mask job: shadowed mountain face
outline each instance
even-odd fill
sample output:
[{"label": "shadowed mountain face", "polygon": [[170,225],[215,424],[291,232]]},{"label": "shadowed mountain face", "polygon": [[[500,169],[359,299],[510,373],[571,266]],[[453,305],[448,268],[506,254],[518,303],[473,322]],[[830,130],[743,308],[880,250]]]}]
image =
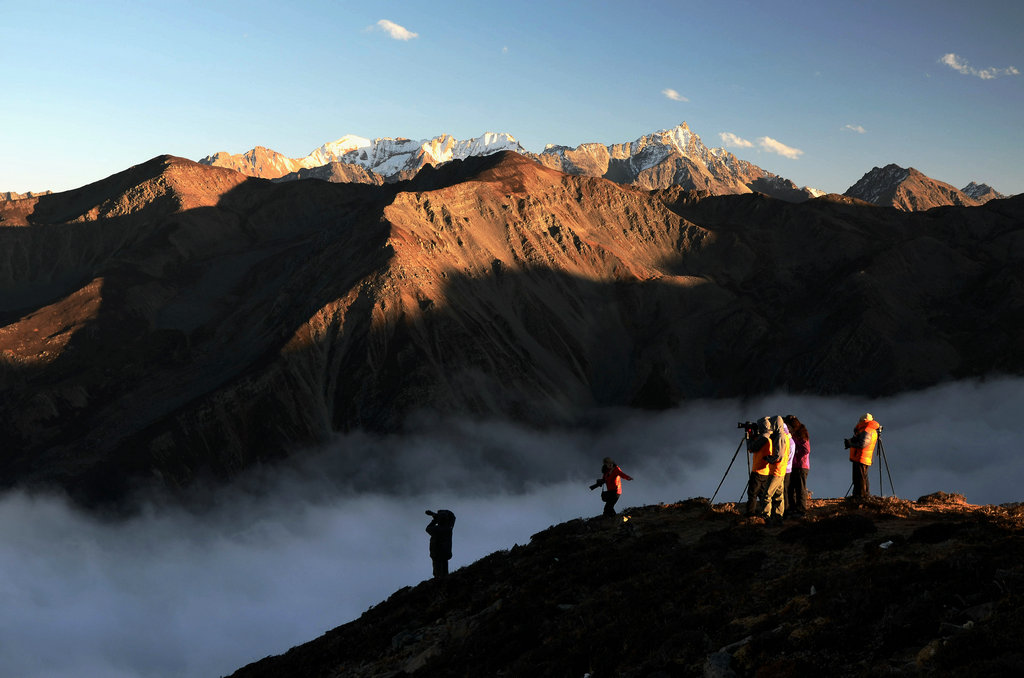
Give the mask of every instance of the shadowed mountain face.
[{"label": "shadowed mountain face", "polygon": [[268,657],[236,671],[234,678],[418,676],[621,676],[626,678],[744,676],[1012,676],[1024,670],[1018,639],[1024,625],[1020,585],[1024,580],[1023,509],[964,505],[963,498],[938,492],[913,502],[877,498],[858,508],[841,500],[813,500],[807,519],[780,527],[766,527],[759,518],[743,519],[733,504],[708,505],[706,499],[628,509],[628,517],[577,519],[536,533],[527,545],[496,552],[447,576],[401,589],[357,618],[279,656]]},{"label": "shadowed mountain face", "polygon": [[756,195],[705,197],[677,188],[651,192],[544,168],[513,152],[426,167],[414,180],[380,186],[300,181],[275,183],[165,155],[75,191],[0,204],[0,347],[4,433],[0,468],[8,483],[57,483],[85,501],[118,498],[137,477],[177,487],[208,473],[222,477],[345,429],[395,430],[416,411],[506,416],[539,425],[571,423],[604,406],[662,408],[689,398],[750,395],[780,388],[816,393],[880,394],[927,386],[949,378],[1022,371],[1024,331],[1024,198],[916,214],[874,209],[834,195],[795,205]]}]

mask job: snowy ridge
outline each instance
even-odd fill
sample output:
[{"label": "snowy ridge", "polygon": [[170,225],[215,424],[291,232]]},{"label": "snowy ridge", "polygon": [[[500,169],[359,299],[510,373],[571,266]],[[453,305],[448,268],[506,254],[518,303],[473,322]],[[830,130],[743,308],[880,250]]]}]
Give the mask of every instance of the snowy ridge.
[{"label": "snowy ridge", "polygon": [[[632,184],[651,189],[677,184],[714,193],[742,193],[757,189],[799,201],[822,193],[813,189],[799,189],[787,180],[777,183],[775,175],[735,156],[723,148],[709,149],[683,121],[675,127],[647,134],[631,142],[613,144],[585,143],[574,148],[549,143],[541,154],[528,153],[511,134],[487,132],[475,138],[460,140],[447,133],[424,140],[385,137],[372,140],[352,134],[323,145],[303,158],[293,159],[260,146],[241,156],[221,153],[201,159],[200,163],[226,167],[254,176],[275,179],[335,163],[355,165],[391,181],[410,176],[426,165],[434,165],[510,150],[534,159],[543,165],[571,174],[606,177],[620,183]],[[763,180],[759,188],[754,189],[751,182]]]},{"label": "snowy ridge", "polygon": [[299,161],[303,168],[314,168],[333,162],[340,162],[345,154],[364,147],[371,145],[370,140],[356,135],[347,135],[337,140],[326,143]]},{"label": "snowy ridge", "polygon": [[525,151],[515,138],[508,134],[488,132],[478,137],[467,140],[458,140],[446,133],[430,139],[417,141],[403,138],[379,138],[341,156],[340,161],[356,164],[385,177],[405,171],[416,171],[428,164],[434,165],[475,156],[487,155],[506,150],[524,153]]}]

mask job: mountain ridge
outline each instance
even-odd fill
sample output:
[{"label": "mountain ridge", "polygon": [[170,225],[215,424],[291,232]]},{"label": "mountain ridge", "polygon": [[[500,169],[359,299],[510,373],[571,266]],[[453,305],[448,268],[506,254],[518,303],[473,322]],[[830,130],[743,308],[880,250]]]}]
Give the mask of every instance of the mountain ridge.
[{"label": "mountain ridge", "polygon": [[710,505],[706,498],[624,509],[621,516],[571,520],[535,533],[527,544],[496,552],[448,575],[399,590],[355,619],[297,647],[237,669],[233,678],[261,678],[273,676],[490,675],[663,677],[762,675],[829,675],[847,677],[883,675],[1015,675],[1024,668],[1015,640],[1024,628],[1021,599],[1024,508],[966,505],[962,496],[939,492],[911,501],[873,497],[858,503],[840,499],[811,499],[807,518],[769,527],[758,518],[743,518],[736,503]]},{"label": "mountain ridge", "polygon": [[[684,122],[674,128],[645,135],[631,142],[605,145],[590,143],[582,144],[574,149],[550,144],[539,154],[528,152],[509,134],[488,133],[466,141],[459,141],[446,134],[426,140],[382,138],[340,152],[323,153],[326,144],[302,159],[291,159],[260,146],[242,155],[219,153],[200,159],[201,164],[228,167],[252,176],[286,180],[309,176],[298,174],[329,161],[357,165],[390,181],[409,178],[427,164],[435,165],[457,159],[509,150],[522,154],[546,166],[571,174],[601,177],[620,183],[637,185],[646,189],[664,188],[676,184],[695,190],[708,190],[714,194],[745,193],[757,190],[782,199],[800,201],[819,196],[823,192],[806,187],[799,188],[790,181],[737,158],[723,148],[708,149]],[[351,135],[343,139],[362,139]]]},{"label": "mountain ridge", "polygon": [[[74,191],[0,204],[0,333],[3,476],[8,484],[57,485],[85,503],[123,499],[140,480],[181,488],[205,478],[222,479],[348,430],[394,431],[417,412],[508,418],[533,425],[575,425],[603,407],[668,408],[690,398],[739,397],[783,389],[806,393],[885,394],[967,377],[1024,372],[1019,346],[1024,337],[1023,251],[1013,246],[1023,224],[1024,197],[916,214],[869,208],[849,197],[826,196],[795,205],[757,194],[713,196],[675,186],[653,192],[599,178],[568,175],[508,151],[423,168],[413,179],[378,185],[305,181],[277,183],[164,155]],[[870,373],[849,370],[851,364],[873,364]]]},{"label": "mountain ridge", "polygon": [[962,206],[976,206],[984,203],[946,183],[930,178],[914,168],[903,168],[895,164],[890,164],[882,168],[876,167],[867,173],[843,194],[881,206],[891,206],[904,211],[925,211],[932,208],[951,205]]}]

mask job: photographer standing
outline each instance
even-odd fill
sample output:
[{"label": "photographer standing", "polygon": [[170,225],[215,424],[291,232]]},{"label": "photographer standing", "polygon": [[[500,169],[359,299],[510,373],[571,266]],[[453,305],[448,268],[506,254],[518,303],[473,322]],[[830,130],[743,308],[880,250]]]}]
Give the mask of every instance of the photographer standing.
[{"label": "photographer standing", "polygon": [[868,471],[871,465],[879,432],[882,428],[870,413],[865,413],[859,420],[854,430],[854,438],[843,441],[849,449],[849,458],[852,464],[853,498],[865,498],[870,496]]},{"label": "photographer standing", "polygon": [[751,463],[751,470],[748,482],[747,493],[748,498],[745,513],[747,517],[766,515],[767,505],[764,497],[769,478],[769,463],[767,459],[772,455],[771,426],[768,418],[763,418],[758,421],[758,436],[748,440],[748,452],[752,454]]},{"label": "photographer standing", "polygon": [[809,455],[810,449],[809,434],[805,425],[794,415],[787,415],[784,419],[794,442],[794,453],[792,463],[792,472],[789,489],[786,496],[787,514],[804,515],[807,509],[807,479],[809,471]]},{"label": "photographer standing", "polygon": [[785,513],[785,499],[784,482],[790,455],[790,437],[782,416],[771,417],[770,423],[772,428],[771,441],[773,451],[771,456],[767,457],[769,475],[766,510],[768,514],[767,519],[774,523],[781,523]]},{"label": "photographer standing", "polygon": [[452,557],[452,533],[456,518],[453,512],[444,508],[436,512],[428,510],[425,513],[433,518],[426,528],[426,532],[430,535],[429,552],[433,565],[433,575],[436,579],[448,575],[448,562]]},{"label": "photographer standing", "polygon": [[602,516],[609,517],[617,515],[614,507],[620,497],[622,490],[621,478],[632,481],[632,478],[623,472],[619,466],[610,457],[604,457],[601,471],[602,477],[589,487],[592,491],[604,483],[607,488],[601,492],[601,496],[605,504]]}]

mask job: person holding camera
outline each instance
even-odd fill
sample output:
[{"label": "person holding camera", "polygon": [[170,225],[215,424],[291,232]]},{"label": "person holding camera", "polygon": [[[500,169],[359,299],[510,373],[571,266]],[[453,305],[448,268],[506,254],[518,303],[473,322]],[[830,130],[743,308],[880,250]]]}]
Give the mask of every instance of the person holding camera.
[{"label": "person holding camera", "polygon": [[868,471],[871,465],[881,426],[870,413],[866,413],[859,419],[854,431],[854,438],[844,440],[844,444],[849,450],[849,458],[852,464],[853,498],[862,499],[870,496]]},{"label": "person holding camera", "polygon": [[768,457],[772,456],[771,425],[769,420],[766,416],[758,421],[758,435],[749,439],[748,444],[748,452],[752,454],[751,463],[751,470],[748,482],[747,493],[748,498],[745,513],[746,517],[759,516],[766,516],[767,505],[765,499],[765,492],[769,479],[769,466]]},{"label": "person holding camera", "polygon": [[790,455],[790,436],[782,416],[776,416],[770,419],[772,454],[765,459],[769,462],[768,471],[769,480],[766,492],[766,519],[773,523],[781,523],[785,513],[785,494],[784,487],[785,477]]},{"label": "person holding camera", "polygon": [[621,479],[632,480],[630,476],[624,473],[618,465],[610,457],[604,457],[601,471],[602,477],[596,480],[594,484],[590,485],[591,490],[598,488],[603,482],[607,488],[601,492],[601,497],[605,504],[602,516],[611,517],[617,515],[614,507],[622,493],[622,486]]},{"label": "person holding camera", "polygon": [[430,535],[429,552],[433,565],[433,577],[438,578],[448,575],[448,562],[452,557],[452,533],[456,518],[452,511],[445,509],[441,509],[436,512],[428,510],[424,512],[433,518],[426,528],[426,532]]},{"label": "person holding camera", "polygon": [[809,471],[809,434],[805,425],[794,415],[787,415],[784,419],[792,438],[794,444],[793,448],[792,471],[786,496],[786,513],[801,516],[805,514],[807,509],[807,479]]}]

